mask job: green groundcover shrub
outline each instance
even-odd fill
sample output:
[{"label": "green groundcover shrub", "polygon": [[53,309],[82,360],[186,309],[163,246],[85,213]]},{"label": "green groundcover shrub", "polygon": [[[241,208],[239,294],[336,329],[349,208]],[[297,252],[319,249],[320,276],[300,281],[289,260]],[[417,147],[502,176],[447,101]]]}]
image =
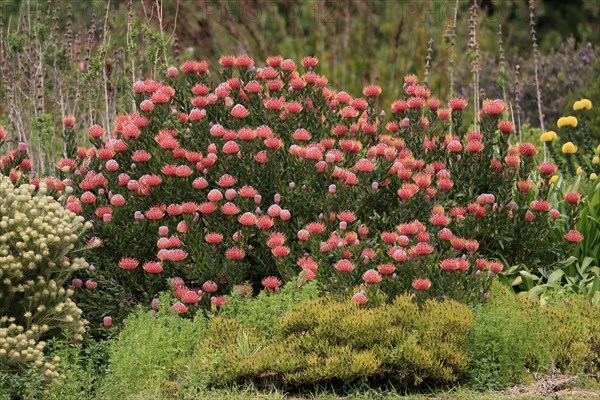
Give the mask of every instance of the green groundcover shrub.
[{"label": "green groundcover shrub", "polygon": [[266,338],[254,327],[238,319],[217,317],[210,324],[206,338],[191,362],[209,374],[211,386],[219,386],[237,383],[272,384],[288,388],[320,384],[347,385],[366,380],[374,382],[389,381],[407,387],[427,385],[445,385],[458,380],[466,374],[468,369],[468,358],[465,351],[465,344],[470,326],[473,322],[473,315],[469,308],[454,301],[427,301],[421,306],[412,301],[411,296],[400,296],[392,303],[370,308],[361,307],[349,301],[337,302],[325,297],[304,302],[297,308],[278,318],[275,325],[278,335]]},{"label": "green groundcover shrub", "polygon": [[531,297],[524,295],[516,296],[498,285],[494,289],[489,301],[475,311],[475,322],[469,334],[468,351],[471,361],[468,384],[471,388],[479,390],[496,390],[526,381],[532,372],[557,372],[569,374],[596,374],[600,365],[600,309],[589,304],[584,297],[567,297],[563,295],[550,297],[551,301],[543,305]]},{"label": "green groundcover shrub", "polygon": [[[180,317],[167,307],[175,300],[162,296],[156,313],[139,309],[129,317],[120,332],[103,341],[89,341],[76,345],[54,339],[48,343],[49,357],[60,356],[58,368],[61,377],[47,384],[30,374],[9,377],[0,374],[0,399],[13,399],[5,393],[18,393],[25,399],[196,399],[213,398],[214,393],[229,393],[247,385],[270,390],[309,393],[316,388],[328,387],[341,392],[394,386],[404,391],[428,392],[463,385],[475,390],[497,390],[533,379],[533,373],[597,374],[600,364],[600,311],[582,299],[553,296],[544,306],[526,296],[516,296],[498,285],[493,288],[489,300],[475,310],[451,300],[441,301],[429,300],[420,305],[409,296],[400,296],[391,304],[361,306],[350,301],[340,302],[328,297],[314,297],[312,284],[299,288],[288,283],[278,295],[266,294],[250,301],[234,291],[229,304],[236,306],[208,316],[199,313],[194,320]],[[258,310],[262,307],[274,315],[261,319]]]}]

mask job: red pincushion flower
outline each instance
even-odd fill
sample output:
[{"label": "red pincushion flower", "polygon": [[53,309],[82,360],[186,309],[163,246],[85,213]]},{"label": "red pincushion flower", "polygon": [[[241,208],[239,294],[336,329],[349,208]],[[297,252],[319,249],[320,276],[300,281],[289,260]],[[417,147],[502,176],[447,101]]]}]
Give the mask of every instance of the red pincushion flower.
[{"label": "red pincushion flower", "polygon": [[238,247],[232,247],[228,249],[227,249],[225,253],[226,258],[236,261],[242,260],[245,256],[246,255],[244,250]]},{"label": "red pincushion flower", "polygon": [[255,188],[254,188],[250,186],[244,186],[240,188],[238,192],[241,197],[248,198],[252,198],[259,193],[258,192]]},{"label": "red pincushion flower", "polygon": [[528,157],[532,157],[536,155],[538,151],[537,150],[536,146],[530,143],[524,143],[519,146],[519,151],[521,155]]},{"label": "red pincushion flower", "polygon": [[274,224],[274,223],[273,219],[269,216],[267,215],[263,215],[265,216],[261,216],[257,222],[257,227],[262,230],[267,230],[271,228]]},{"label": "red pincushion flower", "polygon": [[236,63],[236,57],[232,55],[225,55],[219,58],[219,64],[225,68],[232,68]]},{"label": "red pincushion flower", "polygon": [[272,232],[269,236],[268,240],[267,241],[267,246],[272,249],[276,247],[281,246],[285,243],[286,239],[286,235],[280,232]]},{"label": "red pincushion flower", "polygon": [[504,101],[500,99],[495,99],[491,100],[487,99],[483,101],[483,107],[482,109],[485,114],[492,115],[497,115],[502,113],[508,109],[508,107]]},{"label": "red pincushion flower", "polygon": [[344,260],[340,260],[334,264],[334,267],[337,271],[342,272],[350,272],[354,270],[355,269],[355,265],[351,262],[349,260],[343,259]]},{"label": "red pincushion flower", "polygon": [[419,97],[412,97],[407,100],[408,107],[412,109],[420,109],[424,108],[426,103],[425,100]]},{"label": "red pincushion flower", "polygon": [[515,128],[513,123],[512,123],[508,121],[500,121],[498,124],[498,129],[504,134],[509,134],[513,132]]},{"label": "red pincushion flower", "polygon": [[469,151],[475,153],[479,153],[483,150],[484,146],[485,145],[481,142],[477,140],[470,140],[467,142],[466,149]]},{"label": "red pincushion flower", "polygon": [[215,245],[221,243],[223,239],[223,235],[219,233],[213,233],[207,233],[205,236],[205,238],[206,242],[212,245]]},{"label": "red pincushion flower", "polygon": [[525,194],[529,192],[530,191],[532,186],[532,182],[527,180],[525,181],[521,181],[523,180],[519,181],[518,181],[517,185],[518,187],[520,192]]},{"label": "red pincushion flower", "polygon": [[136,268],[139,264],[138,260],[134,258],[122,258],[119,262],[119,267],[124,270],[132,270]]},{"label": "red pincushion flower", "polygon": [[460,110],[464,109],[467,105],[467,101],[463,98],[459,97],[455,97],[448,102],[448,106],[454,111],[455,110]]},{"label": "red pincushion flower", "polygon": [[264,278],[261,283],[267,289],[275,290],[279,288],[282,284],[282,281],[278,278],[274,276],[271,276]]},{"label": "red pincushion flower", "polygon": [[243,106],[239,104],[236,104],[231,111],[231,115],[236,118],[240,119],[245,118],[250,114],[248,110]]},{"label": "red pincushion flower", "polygon": [[182,208],[180,205],[176,204],[170,204],[166,209],[167,214],[174,216],[180,215],[182,212]]},{"label": "red pincushion flower", "polygon": [[239,213],[240,211],[240,209],[234,204],[230,202],[226,203],[221,207],[221,212],[226,215],[235,215]]},{"label": "red pincushion flower", "polygon": [[412,287],[416,290],[420,291],[424,291],[428,290],[431,286],[431,280],[422,278],[418,278],[412,281]]},{"label": "red pincushion flower", "polygon": [[381,282],[382,278],[380,274],[375,270],[374,269],[370,269],[364,273],[362,277],[365,282],[371,284],[375,284]]},{"label": "red pincushion flower", "polygon": [[448,150],[454,153],[460,152],[462,150],[462,146],[459,140],[453,140],[449,142],[447,146]]},{"label": "red pincushion flower", "polygon": [[88,191],[85,191],[80,197],[81,202],[85,203],[86,204],[91,204],[95,202],[96,201],[96,197],[92,192]]},{"label": "red pincushion flower", "polygon": [[318,60],[319,62],[318,58],[310,56],[309,56],[302,58],[301,64],[306,68],[311,68],[318,64]]},{"label": "red pincushion flower", "polygon": [[434,225],[439,226],[444,226],[448,225],[449,221],[449,218],[443,214],[435,214],[430,217],[429,221]]},{"label": "red pincushion flower", "polygon": [[341,221],[343,221],[347,223],[350,223],[356,220],[356,217],[354,213],[350,211],[346,210],[339,213],[338,212],[337,218]]},{"label": "red pincushion flower", "polygon": [[494,261],[490,261],[488,267],[489,269],[492,274],[496,274],[500,273],[503,269],[503,264],[500,262]]},{"label": "red pincushion flower", "polygon": [[575,192],[568,192],[563,195],[564,200],[569,204],[573,205],[579,203],[581,197],[579,193]]},{"label": "red pincushion flower", "polygon": [[582,233],[576,230],[569,230],[564,236],[565,239],[570,242],[574,243],[578,243],[582,241],[583,241],[584,237]]},{"label": "red pincushion flower", "polygon": [[355,294],[354,294],[351,299],[351,301],[352,301],[360,305],[361,305],[365,304],[368,300],[364,293],[360,292]]},{"label": "red pincushion flower", "polygon": [[188,311],[189,308],[184,304],[180,302],[176,302],[171,308],[172,312],[176,314],[183,314]]},{"label": "red pincushion flower", "polygon": [[530,207],[534,210],[540,212],[546,212],[550,210],[551,206],[551,205],[548,201],[539,199],[531,202]]},{"label": "red pincushion flower", "polygon": [[220,186],[223,187],[230,187],[234,185],[237,181],[237,179],[229,174],[224,174],[226,175],[222,175],[216,183]]},{"label": "red pincushion flower", "polygon": [[406,101],[402,100],[397,100],[393,103],[392,104],[391,109],[392,113],[396,114],[399,113],[403,113],[407,111],[409,107],[408,103]]},{"label": "red pincushion flower", "polygon": [[159,220],[164,217],[164,212],[160,207],[156,206],[153,207],[151,207],[145,214],[147,218],[151,220]]},{"label": "red pincushion flower", "polygon": [[102,137],[104,134],[104,130],[101,126],[97,125],[92,125],[88,130],[88,135],[92,138],[97,138],[95,139]]},{"label": "red pincushion flower", "polygon": [[195,304],[199,302],[201,298],[200,294],[196,291],[191,290],[187,290],[183,295],[181,298],[184,303],[189,304]]},{"label": "red pincushion flower", "polygon": [[240,215],[238,219],[239,223],[245,226],[251,226],[255,225],[257,221],[257,217],[253,213],[247,212],[246,212],[241,215]]},{"label": "red pincushion flower", "polygon": [[218,284],[211,280],[207,280],[209,281],[204,282],[202,286],[202,290],[207,293],[213,293],[217,291],[218,289]]},{"label": "red pincushion flower", "polygon": [[157,274],[163,271],[163,268],[162,263],[154,261],[149,261],[143,264],[142,268],[148,273],[153,274]]},{"label": "red pincushion flower", "polygon": [[235,58],[235,65],[242,68],[247,68],[254,65],[254,59],[246,55],[242,55]]},{"label": "red pincushion flower", "polygon": [[543,162],[538,168],[542,174],[547,175],[551,175],[557,171],[559,169],[554,164],[547,162]]},{"label": "red pincushion flower", "polygon": [[325,230],[325,226],[323,223],[315,222],[310,222],[312,223],[308,223],[305,227],[311,235],[312,234],[320,234],[324,232]]},{"label": "red pincushion flower", "polygon": [[384,275],[391,275],[395,270],[395,266],[392,264],[380,264],[378,267],[379,272]]},{"label": "red pincushion flower", "polygon": [[371,86],[366,86],[363,90],[362,92],[364,96],[369,97],[376,97],[380,95],[382,91],[381,87],[377,85],[373,85]]}]

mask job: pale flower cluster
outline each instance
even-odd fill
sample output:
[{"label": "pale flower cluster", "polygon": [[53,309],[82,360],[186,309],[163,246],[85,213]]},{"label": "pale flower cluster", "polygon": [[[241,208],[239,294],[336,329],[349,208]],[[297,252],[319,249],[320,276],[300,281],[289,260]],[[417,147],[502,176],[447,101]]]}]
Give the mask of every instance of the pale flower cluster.
[{"label": "pale flower cluster", "polygon": [[85,321],[81,317],[81,311],[71,299],[73,291],[64,287],[74,271],[87,267],[85,260],[78,258],[70,259],[67,255],[75,250],[82,234],[90,225],[81,217],[67,210],[52,197],[46,194],[46,188],[42,182],[38,191],[33,185],[24,184],[16,188],[5,176],[0,176],[0,365],[15,369],[26,369],[33,366],[49,377],[55,376],[58,359],[46,360],[43,353],[45,343],[41,340],[48,331],[60,330],[75,340],[82,339]]}]

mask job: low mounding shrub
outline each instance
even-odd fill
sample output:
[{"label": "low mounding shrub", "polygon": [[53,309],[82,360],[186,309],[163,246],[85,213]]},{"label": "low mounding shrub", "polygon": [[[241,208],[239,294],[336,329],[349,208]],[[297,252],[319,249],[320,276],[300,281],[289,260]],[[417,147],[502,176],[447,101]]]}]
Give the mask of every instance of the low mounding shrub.
[{"label": "low mounding shrub", "polygon": [[26,184],[16,187],[4,176],[0,175],[0,365],[3,371],[21,371],[33,368],[50,378],[57,375],[55,368],[58,360],[45,360],[43,352],[45,346],[44,337],[64,333],[76,340],[81,340],[85,322],[81,317],[81,311],[71,299],[74,290],[64,288],[74,271],[88,266],[82,258],[70,259],[67,255],[75,250],[85,229],[89,228],[89,223],[84,223],[84,219],[67,210],[51,196],[46,195],[46,185],[40,185],[38,192],[33,185]]},{"label": "low mounding shrub", "polygon": [[[589,304],[583,296],[566,296],[562,294],[550,299],[544,305],[526,296],[521,298],[522,305],[528,317],[533,321],[537,321],[542,327],[538,345],[546,348],[545,352],[549,357],[548,364],[565,373],[576,374],[580,373],[597,374],[600,370],[600,308]],[[529,358],[539,357],[534,354]]]},{"label": "low mounding shrub", "polygon": [[304,302],[276,320],[277,336],[266,337],[250,325],[237,319],[217,317],[211,322],[205,341],[199,346],[199,354],[190,361],[210,375],[210,385],[219,386],[236,383],[274,384],[285,387],[299,387],[320,384],[350,384],[365,380],[388,381],[407,387],[449,384],[464,376],[468,369],[468,358],[465,351],[468,330],[473,322],[473,315],[468,307],[451,300],[440,302],[430,299],[420,306],[408,296],[398,296],[393,303],[369,308],[361,307],[350,301],[338,302],[323,298]]},{"label": "low mounding shrub", "polygon": [[529,372],[546,372],[550,370],[571,374],[587,373],[596,374],[600,368],[600,309],[589,304],[583,296],[568,297],[563,294],[548,297],[549,301],[544,304],[524,293],[516,296],[507,289],[498,285],[492,292],[491,299],[475,311],[475,323],[470,330],[468,350],[471,361],[469,377],[469,387],[480,390],[502,389],[527,379]]}]

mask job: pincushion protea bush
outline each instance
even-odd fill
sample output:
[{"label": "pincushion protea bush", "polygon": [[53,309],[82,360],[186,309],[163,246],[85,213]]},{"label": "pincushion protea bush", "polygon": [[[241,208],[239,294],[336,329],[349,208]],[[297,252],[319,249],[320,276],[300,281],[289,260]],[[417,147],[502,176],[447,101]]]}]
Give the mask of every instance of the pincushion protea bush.
[{"label": "pincushion protea bush", "polygon": [[223,56],[218,80],[212,78],[206,62],[189,61],[168,69],[165,81],[137,81],[133,87],[139,111],[118,117],[112,130],[94,125],[87,131],[94,145],[56,163],[63,183],[72,184],[76,193],[65,206],[93,221],[90,259],[95,265],[79,277],[91,285],[78,289],[95,321],[135,303],[149,303],[171,278],[175,296],[181,300],[173,309],[182,314],[199,305],[221,307],[231,286],[249,281],[251,290],[277,292],[283,282],[296,279],[301,283],[316,278],[324,291],[354,295],[355,302],[368,303],[370,295],[381,290],[390,298],[409,290],[421,297],[450,297],[475,303],[485,295],[491,278],[503,269],[503,263],[550,264],[561,258],[570,241],[579,240],[576,232],[562,239],[563,230],[572,228],[573,220],[554,211],[547,197],[554,164],[535,165],[536,146],[528,143],[516,144],[512,124],[504,119],[508,109],[502,100],[485,100],[474,131],[468,131],[461,116],[468,103],[462,98],[451,99],[445,107],[415,76],[406,76],[402,97],[391,105],[391,118],[374,106],[382,88],[368,85],[359,98],[327,87],[327,79],[314,72],[318,59],[306,56],[298,67],[294,61],[277,56],[268,58],[265,66],[257,69],[249,56]]},{"label": "pincushion protea bush", "polygon": [[21,371],[33,367],[48,377],[55,377],[57,359],[45,360],[43,352],[45,345],[44,336],[65,332],[74,339],[82,339],[85,321],[81,317],[81,311],[72,300],[73,290],[65,287],[73,272],[88,265],[80,258],[71,259],[66,256],[75,249],[89,223],[84,223],[83,218],[65,209],[52,196],[46,195],[46,188],[43,183],[36,193],[34,185],[26,184],[15,187],[7,177],[0,175],[0,361],[3,371]]}]

